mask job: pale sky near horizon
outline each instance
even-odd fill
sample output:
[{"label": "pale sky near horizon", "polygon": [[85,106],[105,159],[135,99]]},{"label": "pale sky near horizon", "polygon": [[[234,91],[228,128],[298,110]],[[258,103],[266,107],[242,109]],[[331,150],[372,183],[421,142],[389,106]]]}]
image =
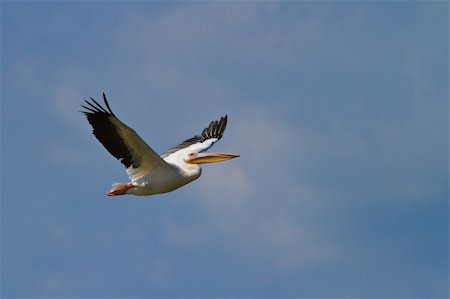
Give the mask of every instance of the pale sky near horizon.
[{"label": "pale sky near horizon", "polygon": [[[448,298],[449,170],[449,4],[445,1],[328,1],[248,1],[244,2],[80,1],[5,1],[1,2],[1,298],[222,297],[321,297]],[[241,158],[204,167],[200,179],[172,193],[148,197],[105,197],[111,183],[128,180],[124,168],[96,141],[79,105],[90,96],[99,100],[104,91],[116,116],[133,128],[159,153],[200,132],[210,121],[228,113],[229,121],[224,136],[211,150],[241,153]]]}]

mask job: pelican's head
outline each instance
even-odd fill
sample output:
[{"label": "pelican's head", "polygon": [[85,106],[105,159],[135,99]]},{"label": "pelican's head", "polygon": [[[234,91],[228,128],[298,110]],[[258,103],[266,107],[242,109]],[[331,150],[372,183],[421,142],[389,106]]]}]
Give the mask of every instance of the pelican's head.
[{"label": "pelican's head", "polygon": [[193,164],[202,164],[218,162],[224,161],[235,158],[241,156],[238,154],[225,153],[221,153],[193,152],[189,152],[187,158],[185,159],[186,163]]}]

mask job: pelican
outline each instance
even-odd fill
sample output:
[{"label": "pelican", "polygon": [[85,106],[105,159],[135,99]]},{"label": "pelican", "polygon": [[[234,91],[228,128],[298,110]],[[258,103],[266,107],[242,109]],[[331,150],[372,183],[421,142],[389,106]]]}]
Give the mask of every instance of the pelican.
[{"label": "pelican", "polygon": [[239,154],[223,153],[207,153],[206,151],[221,139],[227,124],[227,115],[210,123],[200,134],[186,140],[174,147],[159,155],[133,130],[115,116],[111,109],[106,97],[103,92],[104,102],[106,109],[91,97],[91,102],[85,100],[87,105],[80,105],[85,109],[84,113],[93,130],[93,134],[109,153],[120,161],[126,168],[130,181],[126,183],[114,183],[111,190],[105,194],[109,196],[123,195],[127,194],[144,196],[169,192],[179,188],[199,178],[201,174],[200,164],[218,162],[235,158],[240,156]]}]

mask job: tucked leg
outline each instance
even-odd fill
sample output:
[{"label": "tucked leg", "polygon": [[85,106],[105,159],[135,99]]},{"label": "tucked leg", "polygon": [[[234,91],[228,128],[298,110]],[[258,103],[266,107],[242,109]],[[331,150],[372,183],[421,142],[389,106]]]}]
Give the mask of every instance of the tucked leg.
[{"label": "tucked leg", "polygon": [[130,189],[135,187],[135,185],[131,182],[130,182],[126,184],[123,184],[123,186],[118,186],[119,188],[116,187],[114,188],[110,191],[106,193],[109,196],[125,195],[126,194],[125,192]]}]

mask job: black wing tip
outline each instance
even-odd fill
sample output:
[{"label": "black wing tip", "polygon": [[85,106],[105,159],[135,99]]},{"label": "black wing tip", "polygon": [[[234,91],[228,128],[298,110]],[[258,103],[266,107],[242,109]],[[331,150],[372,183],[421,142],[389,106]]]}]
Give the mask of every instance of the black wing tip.
[{"label": "black wing tip", "polygon": [[107,100],[107,98],[105,94],[105,92],[103,92],[103,99],[105,104],[109,111],[111,115],[115,116],[115,115],[112,111],[112,109],[111,109],[109,104]]},{"label": "black wing tip", "polygon": [[226,113],[224,117],[223,115],[220,119],[212,121],[211,121],[208,127],[207,127],[203,130],[201,135],[204,139],[204,140],[208,139],[213,138],[221,139],[225,130],[227,123],[228,116]]},{"label": "black wing tip", "polygon": [[81,107],[85,109],[85,111],[77,111],[80,112],[86,115],[91,114],[93,114],[97,112],[91,108],[88,107],[84,105],[80,105]]},{"label": "black wing tip", "polygon": [[91,96],[90,99],[92,101],[84,100],[85,102],[88,106],[83,105],[79,105],[83,108],[87,110],[78,112],[84,113],[86,116],[93,115],[100,115],[115,116],[115,115],[112,111],[106,98],[106,96],[104,92],[103,93],[103,98],[106,106],[108,110],[107,110],[93,98]]}]

